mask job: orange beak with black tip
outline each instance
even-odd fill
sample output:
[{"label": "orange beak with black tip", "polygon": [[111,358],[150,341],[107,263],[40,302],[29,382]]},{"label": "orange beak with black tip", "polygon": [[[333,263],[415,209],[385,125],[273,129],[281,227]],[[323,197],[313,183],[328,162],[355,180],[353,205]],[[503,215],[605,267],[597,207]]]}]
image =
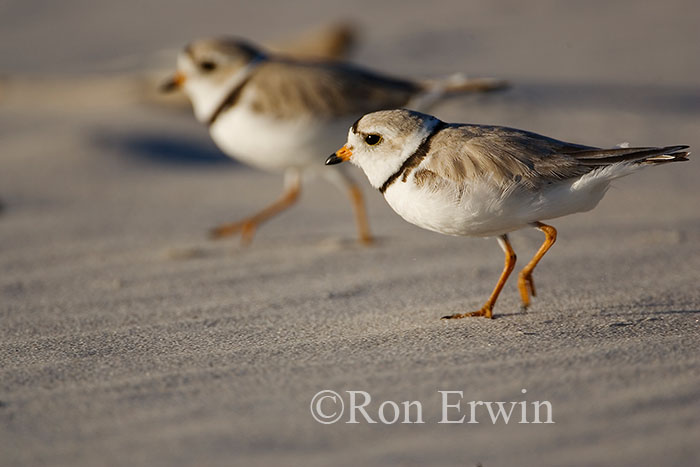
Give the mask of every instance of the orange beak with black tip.
[{"label": "orange beak with black tip", "polygon": [[185,75],[177,71],[173,76],[164,82],[160,86],[160,91],[165,93],[172,92],[176,90],[181,88],[185,81],[186,80]]},{"label": "orange beak with black tip", "polygon": [[341,148],[333,154],[327,158],[324,165],[334,165],[349,160],[352,155],[352,151],[346,145]]}]

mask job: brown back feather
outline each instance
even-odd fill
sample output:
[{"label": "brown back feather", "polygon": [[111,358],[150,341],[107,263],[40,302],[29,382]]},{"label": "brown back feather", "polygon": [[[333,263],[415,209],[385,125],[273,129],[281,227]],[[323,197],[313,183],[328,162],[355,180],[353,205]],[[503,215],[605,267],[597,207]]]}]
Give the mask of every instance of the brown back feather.
[{"label": "brown back feather", "polygon": [[337,62],[315,61],[271,60],[262,64],[255,70],[250,85],[260,91],[255,93],[252,105],[254,111],[273,115],[279,118],[292,118],[304,114],[325,118],[358,115],[382,109],[401,107],[409,101],[413,94],[419,91],[419,87],[415,83],[387,77]]},{"label": "brown back feather", "polygon": [[589,172],[592,168],[581,165],[576,159],[567,155],[568,152],[594,148],[559,141],[536,134],[504,127],[469,125],[453,125],[436,136],[431,156],[421,168],[430,171],[437,176],[456,183],[463,183],[472,179],[489,178],[498,184],[505,185],[514,181],[519,181],[529,188],[535,189],[548,182],[576,177]]},{"label": "brown back feather", "polygon": [[473,125],[452,125],[435,136],[430,155],[415,174],[418,185],[428,184],[433,188],[449,183],[464,185],[473,180],[487,178],[504,187],[516,181],[529,189],[536,189],[556,181],[579,177],[599,167],[621,162],[636,163],[660,163],[687,160],[687,146],[672,146],[661,148],[621,148],[603,149],[564,142],[533,133],[505,127]]}]

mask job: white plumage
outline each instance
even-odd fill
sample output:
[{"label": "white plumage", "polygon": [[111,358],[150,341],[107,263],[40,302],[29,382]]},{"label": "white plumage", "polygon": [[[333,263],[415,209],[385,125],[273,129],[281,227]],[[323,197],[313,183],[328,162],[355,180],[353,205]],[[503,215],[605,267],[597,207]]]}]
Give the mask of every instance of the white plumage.
[{"label": "white plumage", "polygon": [[190,99],[197,119],[208,125],[213,139],[226,154],[256,168],[285,173],[285,189],[281,198],[260,212],[242,221],[221,225],[211,232],[217,238],[241,232],[244,243],[250,241],[258,225],[296,202],[301,188],[301,174],[318,173],[348,193],[355,210],[359,240],[365,244],[371,241],[361,191],[344,168],[334,171],[324,170],[323,160],[335,147],[349,125],[364,113],[379,109],[420,103],[427,105],[446,95],[463,92],[486,91],[503,87],[505,83],[495,80],[453,80],[420,82],[389,77],[342,62],[325,60],[302,60],[279,56],[272,56],[247,42],[235,39],[203,39],[189,44],[178,57],[178,71],[163,89],[182,88]]},{"label": "white plumage", "polygon": [[527,307],[535,293],[532,271],[556,239],[556,230],[542,221],[593,209],[604,196],[612,181],[652,165],[687,160],[687,146],[603,149],[560,141],[529,132],[503,127],[445,123],[429,115],[407,110],[392,110],[366,114],[350,129],[346,145],[327,160],[327,165],[349,160],[362,169],[372,185],[383,193],[388,204],[405,220],[420,227],[448,235],[462,236],[497,237],[506,254],[506,266],[494,291],[484,306],[476,312],[456,314],[445,318],[459,318],[467,316],[492,316],[492,309],[503,285],[515,263],[515,255],[509,243],[507,233],[529,226],[536,227],[545,233],[546,239],[539,251],[518,276],[523,307]]}]

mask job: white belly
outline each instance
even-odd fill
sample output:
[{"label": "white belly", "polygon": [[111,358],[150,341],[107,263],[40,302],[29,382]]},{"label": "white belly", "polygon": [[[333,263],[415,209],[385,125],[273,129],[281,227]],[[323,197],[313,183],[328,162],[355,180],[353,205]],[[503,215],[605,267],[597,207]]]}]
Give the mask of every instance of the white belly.
[{"label": "white belly", "polygon": [[277,171],[293,167],[302,169],[313,168],[323,169],[325,159],[342,145],[352,121],[346,119],[330,121],[304,117],[293,120],[275,119],[252,111],[245,105],[240,104],[221,115],[210,129],[211,136],[219,147],[228,155],[250,165],[264,170]]},{"label": "white belly", "polygon": [[426,187],[418,188],[411,175],[405,183],[399,180],[392,184],[385,193],[385,197],[390,206],[404,219],[420,227],[445,234],[459,236],[496,236],[525,227],[534,222],[555,218],[578,212],[588,211],[596,206],[608,189],[611,177],[601,171],[596,171],[574,180],[557,183],[538,191],[532,191],[512,186],[505,190],[485,181],[466,183],[461,196],[456,188],[433,191]]}]

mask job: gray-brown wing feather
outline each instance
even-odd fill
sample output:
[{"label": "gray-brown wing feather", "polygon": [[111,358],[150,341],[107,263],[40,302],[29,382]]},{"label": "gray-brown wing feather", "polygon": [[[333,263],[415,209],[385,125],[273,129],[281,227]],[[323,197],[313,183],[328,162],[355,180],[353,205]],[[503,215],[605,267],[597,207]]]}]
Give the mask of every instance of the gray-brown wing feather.
[{"label": "gray-brown wing feather", "polygon": [[579,177],[601,166],[622,162],[654,163],[686,160],[688,153],[683,151],[688,146],[673,146],[662,148],[625,148],[603,149],[560,141],[530,132],[504,127],[472,125],[452,125],[435,136],[431,145],[431,155],[424,162],[416,173],[417,182],[437,184],[451,182],[461,185],[480,178],[487,178],[503,186],[516,181],[533,190],[558,181]]},{"label": "gray-brown wing feather", "polygon": [[568,154],[576,159],[582,164],[589,166],[595,166],[608,165],[620,162],[670,162],[676,160],[686,160],[689,152],[684,150],[689,147],[681,144],[676,146],[658,147],[616,148],[575,151]]},{"label": "gray-brown wing feather", "polygon": [[252,107],[254,111],[271,115],[281,118],[292,118],[304,114],[324,118],[355,116],[377,110],[402,107],[421,89],[419,85],[410,81],[391,78],[338,62],[309,62],[278,60],[272,60],[259,66],[254,73],[250,83],[255,89]]}]

